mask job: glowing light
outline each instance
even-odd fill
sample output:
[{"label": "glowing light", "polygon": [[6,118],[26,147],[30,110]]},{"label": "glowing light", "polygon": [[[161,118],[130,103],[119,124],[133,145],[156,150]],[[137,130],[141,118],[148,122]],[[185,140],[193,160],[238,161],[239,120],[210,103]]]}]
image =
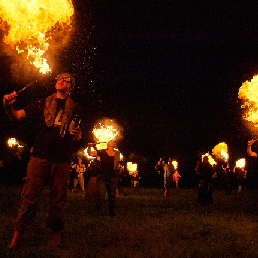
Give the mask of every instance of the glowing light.
[{"label": "glowing light", "polygon": [[252,81],[245,81],[239,89],[238,96],[238,98],[242,100],[242,103],[241,107],[243,110],[243,118],[248,121],[253,123],[254,127],[258,127],[258,75],[256,75],[250,80]]},{"label": "glowing light", "polygon": [[12,49],[16,51],[17,55],[25,55],[29,63],[38,68],[39,72],[45,74],[51,71],[46,59],[44,56],[50,45],[50,42],[58,39],[60,48],[62,45],[62,39],[69,34],[69,25],[71,25],[71,18],[74,13],[73,5],[71,0],[11,0],[0,0],[0,16],[1,20],[0,25],[0,29],[4,31],[5,34],[3,40]]},{"label": "glowing light", "polygon": [[216,158],[220,159],[224,159],[226,161],[229,159],[228,150],[227,144],[224,142],[222,142],[218,144],[212,149],[212,156],[213,154]]},{"label": "glowing light", "polygon": [[137,164],[136,163],[128,162],[127,163],[127,170],[128,170],[130,175],[135,174],[133,173],[137,172]]},{"label": "glowing light", "polygon": [[116,140],[119,134],[119,126],[111,119],[106,119],[102,121],[101,121],[96,125],[94,126],[93,131],[92,131],[95,138],[99,143],[106,143],[113,140]]},{"label": "glowing light", "polygon": [[19,143],[16,139],[17,138],[9,138],[7,142],[8,146],[12,148],[13,147],[25,147],[21,145]]},{"label": "glowing light", "polygon": [[236,167],[240,168],[244,168],[246,164],[245,158],[242,158],[236,161]]},{"label": "glowing light", "polygon": [[172,163],[175,169],[177,169],[178,165],[178,162],[175,160],[173,160]]},{"label": "glowing light", "polygon": [[[94,159],[97,157],[92,156],[91,157],[88,153],[88,147],[84,149],[84,155],[89,159]],[[91,147],[92,151],[95,149]]]},{"label": "glowing light", "polygon": [[208,158],[208,162],[212,165],[213,165],[217,164],[215,160],[213,158],[209,153],[205,153],[207,154],[202,155],[202,160],[204,156],[207,156]]}]

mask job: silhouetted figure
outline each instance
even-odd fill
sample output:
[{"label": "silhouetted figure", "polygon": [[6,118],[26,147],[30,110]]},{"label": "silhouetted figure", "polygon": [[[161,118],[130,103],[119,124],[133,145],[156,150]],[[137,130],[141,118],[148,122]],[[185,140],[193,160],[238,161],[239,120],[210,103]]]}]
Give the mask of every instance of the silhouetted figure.
[{"label": "silhouetted figure", "polygon": [[199,180],[199,185],[198,202],[202,204],[209,204],[213,203],[212,188],[212,178],[214,171],[211,164],[210,164],[208,160],[208,156],[204,156],[202,162],[198,162],[196,167],[195,169],[198,174],[199,174],[200,182]]}]

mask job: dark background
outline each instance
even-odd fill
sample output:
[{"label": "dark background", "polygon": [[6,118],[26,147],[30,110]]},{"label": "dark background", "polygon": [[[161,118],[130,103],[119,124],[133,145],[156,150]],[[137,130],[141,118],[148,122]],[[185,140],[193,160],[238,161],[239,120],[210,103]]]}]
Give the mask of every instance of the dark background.
[{"label": "dark background", "polygon": [[[74,74],[77,80],[77,86],[74,97],[84,109],[84,136],[81,146],[86,146],[87,142],[92,140],[91,130],[98,119],[105,117],[114,119],[124,128],[122,140],[117,143],[126,160],[134,161],[140,164],[139,170],[143,177],[148,178],[150,184],[154,174],[154,165],[161,156],[173,157],[178,160],[183,182],[187,185],[194,181],[194,169],[196,161],[201,155],[211,151],[219,142],[226,142],[229,149],[230,164],[234,166],[236,160],[246,156],[246,143],[248,139],[257,136],[244,125],[238,91],[244,81],[249,80],[257,73],[258,65],[258,15],[258,7],[256,1],[210,1],[206,3],[195,1],[155,1],[151,0],[127,1],[89,1],[73,0],[75,11],[72,40],[67,46],[61,47],[56,57],[60,69],[66,70]],[[12,72],[13,58],[3,54],[1,56],[0,83],[2,95],[21,88],[29,82],[28,78],[13,79]],[[40,87],[29,89],[21,94],[17,104],[20,108],[33,98],[51,93],[54,83],[53,78],[59,71],[55,67],[51,75],[39,79],[44,88]],[[29,137],[29,128],[22,126],[15,126],[9,121],[1,107],[1,140],[4,147],[7,136],[15,135],[26,142]],[[248,159],[249,171],[255,171],[255,161]],[[3,146],[2,157],[7,154]]]}]

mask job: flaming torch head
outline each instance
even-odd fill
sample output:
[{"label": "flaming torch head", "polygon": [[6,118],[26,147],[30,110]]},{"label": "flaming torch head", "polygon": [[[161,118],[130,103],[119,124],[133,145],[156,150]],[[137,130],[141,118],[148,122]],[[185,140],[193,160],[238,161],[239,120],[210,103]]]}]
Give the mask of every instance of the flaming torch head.
[{"label": "flaming torch head", "polygon": [[[256,129],[258,126],[258,75],[256,75],[249,81],[245,81],[239,89],[238,96],[239,99],[241,99],[242,103],[241,107],[243,111],[243,117],[245,121],[250,122]],[[249,128],[252,129],[254,128]]]},{"label": "flaming torch head", "polygon": [[119,138],[121,130],[121,127],[112,119],[103,119],[96,125],[94,127],[92,132],[96,141],[101,143],[102,142],[106,143],[115,144],[115,141]]},{"label": "flaming torch head", "polygon": [[228,152],[228,147],[226,143],[224,142],[222,142],[218,144],[212,149],[212,153],[216,158],[226,160],[224,161],[228,161],[229,157]]}]

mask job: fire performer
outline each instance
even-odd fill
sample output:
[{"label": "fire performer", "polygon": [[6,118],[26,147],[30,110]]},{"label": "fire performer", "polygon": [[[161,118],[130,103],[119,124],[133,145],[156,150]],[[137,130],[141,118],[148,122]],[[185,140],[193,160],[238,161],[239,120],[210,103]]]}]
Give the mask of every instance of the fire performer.
[{"label": "fire performer", "polygon": [[199,175],[200,179],[199,183],[198,202],[202,204],[209,204],[213,203],[212,188],[212,177],[214,172],[213,169],[212,165],[209,162],[208,156],[204,155],[201,162],[198,162],[196,167],[195,170],[198,175]]},{"label": "fire performer", "polygon": [[69,95],[73,90],[75,86],[75,79],[71,74],[63,73],[57,76],[55,86],[56,92],[46,98],[33,101],[23,109],[16,110],[13,106],[18,96],[17,91],[4,96],[3,103],[7,114],[12,121],[17,121],[25,119],[35,124],[37,129],[35,131],[33,145],[33,154],[28,164],[26,180],[22,192],[22,199],[15,226],[14,234],[10,245],[10,249],[16,249],[19,245],[25,229],[36,219],[36,207],[46,179],[49,179],[49,187],[50,191],[49,198],[50,206],[47,223],[47,227],[53,231],[52,243],[54,247],[60,245],[60,233],[64,226],[64,205],[67,199],[68,182],[69,178],[72,149],[75,145],[75,142],[81,138],[82,132],[78,124],[71,128],[74,123],[73,117],[80,114],[80,109]]},{"label": "fire performer", "polygon": [[116,216],[115,210],[115,206],[116,192],[117,191],[119,178],[118,177],[118,170],[120,158],[120,154],[119,150],[115,149],[115,142],[116,141],[112,140],[107,143],[107,149],[101,150],[92,150],[93,144],[91,143],[88,144],[88,154],[91,156],[98,156],[100,163],[100,167],[98,171],[97,178],[97,204],[96,208],[99,215],[104,215],[104,208],[103,208],[105,200],[106,190],[108,195],[108,200],[109,216]]},{"label": "fire performer", "polygon": [[253,151],[252,152],[252,147],[251,147],[255,141],[253,139],[247,142],[247,154],[252,157],[257,157],[257,153]]}]

